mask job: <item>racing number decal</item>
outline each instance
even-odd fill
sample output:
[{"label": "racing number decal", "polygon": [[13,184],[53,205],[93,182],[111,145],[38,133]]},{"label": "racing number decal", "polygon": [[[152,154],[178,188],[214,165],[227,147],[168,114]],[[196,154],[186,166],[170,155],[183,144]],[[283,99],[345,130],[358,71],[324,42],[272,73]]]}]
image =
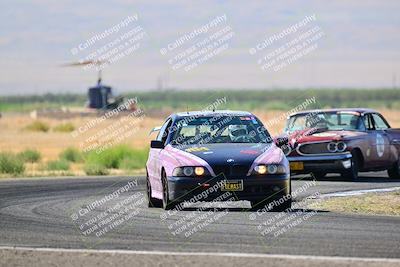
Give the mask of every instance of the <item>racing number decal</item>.
[{"label": "racing number decal", "polygon": [[385,141],[382,135],[378,133],[376,137],[376,143],[377,153],[379,157],[382,157],[384,153],[385,147]]}]

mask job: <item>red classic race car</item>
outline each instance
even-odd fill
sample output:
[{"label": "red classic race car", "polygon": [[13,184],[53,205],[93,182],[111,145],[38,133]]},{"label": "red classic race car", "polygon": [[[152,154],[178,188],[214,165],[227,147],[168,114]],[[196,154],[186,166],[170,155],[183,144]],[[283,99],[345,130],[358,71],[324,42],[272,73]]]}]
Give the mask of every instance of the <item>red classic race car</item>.
[{"label": "red classic race car", "polygon": [[288,117],[284,135],[277,138],[276,142],[286,154],[289,161],[292,174],[299,174],[312,173],[317,179],[323,177],[328,173],[340,173],[344,179],[355,180],[360,172],[387,170],[390,178],[400,178],[400,129],[393,129],[381,114],[371,109],[353,108],[351,109],[337,109],[313,110],[295,113]]}]

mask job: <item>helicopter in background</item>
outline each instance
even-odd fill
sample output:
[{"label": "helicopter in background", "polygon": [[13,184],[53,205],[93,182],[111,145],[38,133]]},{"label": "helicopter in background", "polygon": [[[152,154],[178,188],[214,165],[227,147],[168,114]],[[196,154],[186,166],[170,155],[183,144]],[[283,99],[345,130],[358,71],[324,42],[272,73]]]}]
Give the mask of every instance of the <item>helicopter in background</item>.
[{"label": "helicopter in background", "polygon": [[[88,100],[86,106],[87,108],[99,110],[111,110],[117,108],[123,104],[124,100],[124,96],[117,96],[113,94],[113,91],[111,86],[104,85],[102,82],[102,70],[98,68],[98,77],[96,85],[88,88]],[[101,61],[97,61],[89,60],[80,62],[64,64],[63,67],[73,66],[73,67],[77,66],[81,66],[92,65],[99,66],[107,62]],[[136,106],[132,105],[126,109],[129,111],[136,110]]]},{"label": "helicopter in background", "polygon": [[[55,108],[42,108],[33,110],[30,114],[31,118],[35,119],[42,117],[61,119],[66,119],[75,117],[98,116],[103,114],[111,110],[118,109],[118,114],[123,116],[137,110],[136,101],[131,101],[129,100],[125,101],[123,96],[115,95],[111,86],[104,85],[102,82],[102,72],[100,68],[98,68],[98,77],[96,85],[88,88],[87,95],[88,98],[85,105],[86,109],[85,110],[74,108],[65,107]],[[92,61],[90,60],[81,62],[67,63],[60,66],[65,67],[71,67],[90,65],[98,66],[104,64],[104,61]]]}]

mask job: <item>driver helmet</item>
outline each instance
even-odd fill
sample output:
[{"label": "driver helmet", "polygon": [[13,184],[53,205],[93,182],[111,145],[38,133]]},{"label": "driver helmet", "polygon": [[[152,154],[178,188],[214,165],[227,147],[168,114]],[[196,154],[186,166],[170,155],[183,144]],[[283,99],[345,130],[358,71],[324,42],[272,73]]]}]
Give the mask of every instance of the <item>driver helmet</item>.
[{"label": "driver helmet", "polygon": [[240,136],[244,136],[248,135],[247,127],[244,125],[229,125],[228,129],[231,140],[235,140],[236,138]]}]

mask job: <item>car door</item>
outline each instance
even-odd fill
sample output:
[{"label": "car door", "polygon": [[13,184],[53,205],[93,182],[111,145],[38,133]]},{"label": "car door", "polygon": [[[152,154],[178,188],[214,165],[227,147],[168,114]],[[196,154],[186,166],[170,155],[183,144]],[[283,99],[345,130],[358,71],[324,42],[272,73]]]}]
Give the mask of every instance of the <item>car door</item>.
[{"label": "car door", "polygon": [[374,126],[372,116],[371,114],[367,113],[368,114],[364,114],[363,119],[362,119],[367,135],[363,140],[362,145],[363,154],[364,158],[364,167],[367,168],[373,168],[377,167],[379,163],[377,160],[376,143],[376,139]]},{"label": "car door", "polygon": [[[154,148],[150,148],[149,155],[148,174],[152,189],[156,190],[157,191],[162,192],[161,173],[162,162],[161,159],[160,155],[161,155],[163,149]],[[168,129],[172,123],[172,119],[168,118],[161,128],[158,134],[156,139],[157,141],[161,141],[165,144],[166,141],[168,136]]]},{"label": "car door", "polygon": [[389,165],[390,157],[390,141],[386,131],[390,127],[380,114],[376,113],[371,114],[374,126],[375,136],[375,144],[376,148],[377,164],[379,166],[385,166]]}]

